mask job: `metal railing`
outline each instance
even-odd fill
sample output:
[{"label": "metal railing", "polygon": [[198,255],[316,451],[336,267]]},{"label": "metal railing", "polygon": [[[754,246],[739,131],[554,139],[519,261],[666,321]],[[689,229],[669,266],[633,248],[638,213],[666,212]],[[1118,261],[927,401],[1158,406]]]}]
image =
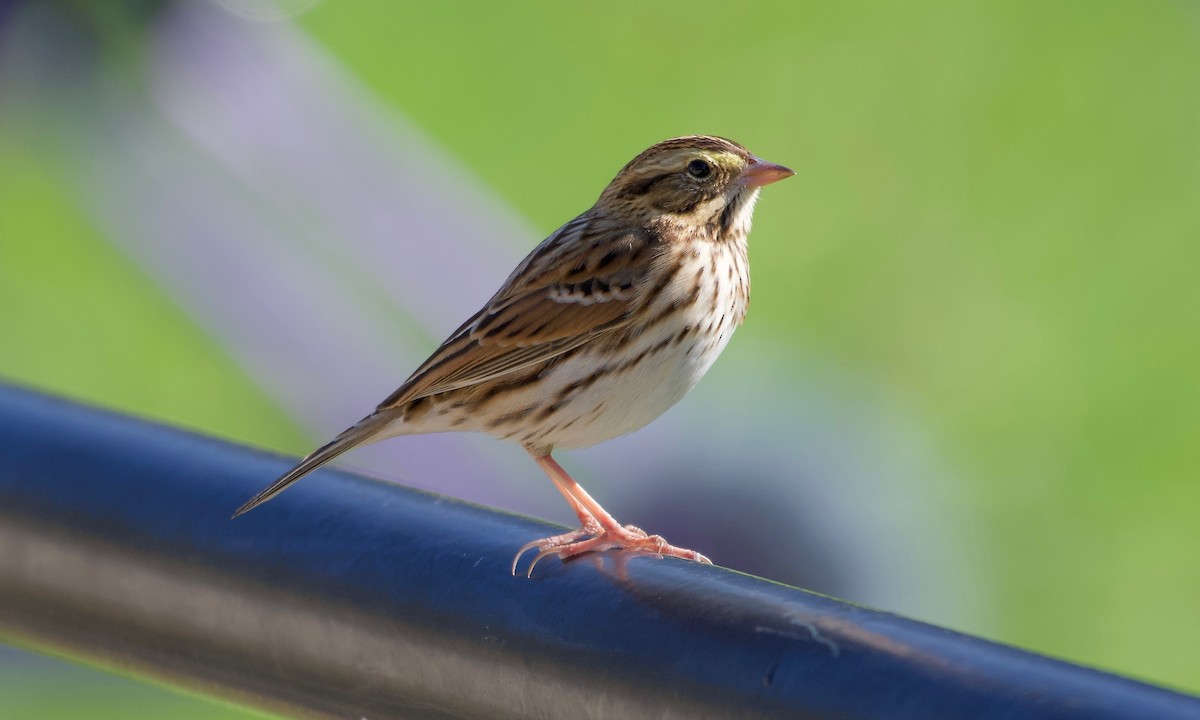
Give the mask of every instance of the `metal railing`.
[{"label": "metal railing", "polygon": [[532,581],[509,573],[514,548],[553,529],[543,523],[336,471],[322,470],[293,491],[234,523],[228,516],[247,496],[290,465],[286,458],[0,385],[0,636],[101,662],[240,703],[305,717],[396,718],[1149,718],[1200,718],[1199,699],[729,571],[680,561],[614,557],[542,563]]}]

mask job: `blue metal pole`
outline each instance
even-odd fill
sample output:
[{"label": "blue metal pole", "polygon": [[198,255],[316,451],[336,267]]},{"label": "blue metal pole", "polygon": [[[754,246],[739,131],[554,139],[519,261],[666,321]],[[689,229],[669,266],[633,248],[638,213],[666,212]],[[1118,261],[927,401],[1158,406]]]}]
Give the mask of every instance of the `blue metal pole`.
[{"label": "blue metal pole", "polygon": [[640,557],[545,561],[531,580],[509,574],[515,548],[553,529],[539,522],[329,469],[236,522],[228,516],[249,494],[290,466],[290,459],[0,385],[0,635],[127,669],[238,702],[307,717],[432,718],[840,718],[845,719],[1200,718],[1199,699],[714,567]]}]

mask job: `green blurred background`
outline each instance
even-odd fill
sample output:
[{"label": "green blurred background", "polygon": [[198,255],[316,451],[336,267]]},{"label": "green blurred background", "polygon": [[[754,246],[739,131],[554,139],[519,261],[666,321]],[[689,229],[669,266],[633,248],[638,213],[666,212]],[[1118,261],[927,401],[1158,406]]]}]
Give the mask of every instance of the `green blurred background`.
[{"label": "green blurred background", "polygon": [[[1200,281],[1200,8],[1182,2],[853,2],[518,4],[320,2],[286,19],[350,71],[385,105],[406,116],[545,234],[586,206],[621,164],[657,139],[693,132],[723,134],[798,172],[763,198],[751,244],[755,296],[749,320],[732,346],[768,360],[779,378],[802,375],[812,360],[838,368],[849,395],[919,427],[970,514],[985,560],[987,623],[958,629],[1187,691],[1200,693],[1200,522]],[[312,442],[208,335],[99,230],[73,177],[72,149],[55,133],[64,105],[43,116],[0,94],[0,378],[257,444],[303,453]],[[72,717],[85,701],[118,717],[234,717],[239,711],[55,666],[19,666],[0,675],[0,717]],[[105,63],[137,78],[140,38],[156,3],[63,4],[60,11],[117,40]],[[27,7],[15,2],[0,18],[9,23]]]}]

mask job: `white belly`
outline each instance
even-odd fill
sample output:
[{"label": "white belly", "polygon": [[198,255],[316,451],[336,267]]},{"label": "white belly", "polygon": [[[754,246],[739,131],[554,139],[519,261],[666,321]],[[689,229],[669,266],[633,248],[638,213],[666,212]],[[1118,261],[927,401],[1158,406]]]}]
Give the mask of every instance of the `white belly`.
[{"label": "white belly", "polygon": [[[650,317],[674,304],[682,309],[650,327],[639,339],[624,346],[615,357],[601,347],[579,351],[547,372],[541,382],[507,399],[512,412],[532,405],[553,406],[553,412],[544,418],[536,414],[520,433],[509,428],[495,435],[546,449],[554,448],[571,449],[589,446],[642,428],[680,400],[705,374],[722,351],[745,314],[748,293],[744,246],[737,248],[713,248],[713,252],[738,253],[735,278],[730,281],[727,261],[713,265],[708,256],[693,257],[671,286],[664,289],[645,316]],[[571,392],[571,386],[594,376],[594,380]]]},{"label": "white belly", "polygon": [[[625,370],[605,376],[572,399],[555,419],[560,429],[547,434],[543,442],[549,446],[566,449],[585,447],[637,430],[654,420],[684,397],[712,365],[731,337],[734,328],[731,323],[717,338],[695,344],[672,343]],[[588,354],[561,368],[553,376],[556,380],[584,376],[611,364],[611,359]],[[671,338],[657,338],[655,342],[670,342]]]}]

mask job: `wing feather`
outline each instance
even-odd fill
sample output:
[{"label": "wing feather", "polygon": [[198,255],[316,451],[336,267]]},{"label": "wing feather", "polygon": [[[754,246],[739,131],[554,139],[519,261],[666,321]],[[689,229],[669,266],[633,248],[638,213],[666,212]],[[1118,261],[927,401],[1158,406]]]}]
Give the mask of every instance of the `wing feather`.
[{"label": "wing feather", "polygon": [[638,289],[648,283],[657,253],[656,240],[650,233],[614,228],[586,213],[552,234],[521,263],[489,303],[451,335],[401,387],[379,406],[379,410],[394,408],[418,399],[498,379],[552,359],[626,325],[641,301]]}]

